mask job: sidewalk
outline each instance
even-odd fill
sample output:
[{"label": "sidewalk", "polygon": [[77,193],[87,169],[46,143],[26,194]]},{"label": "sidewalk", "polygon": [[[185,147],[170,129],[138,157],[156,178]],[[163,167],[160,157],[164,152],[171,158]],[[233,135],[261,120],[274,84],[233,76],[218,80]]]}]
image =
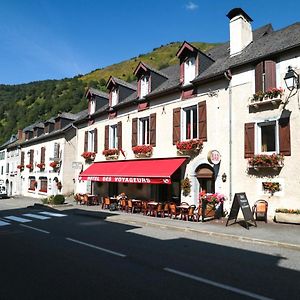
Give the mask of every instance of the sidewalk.
[{"label": "sidewalk", "polygon": [[[264,244],[293,249],[300,251],[300,226],[296,225],[277,223],[270,221],[266,223],[263,221],[257,221],[257,227],[250,226],[249,230],[237,223],[226,227],[227,218],[205,222],[195,222],[171,219],[167,217],[165,218],[160,218],[145,216],[141,214],[134,214],[117,211],[113,211],[111,216],[107,217],[105,221],[140,226],[150,226],[188,232],[192,232],[224,238],[234,239],[247,242]],[[67,198],[67,205],[53,207],[58,210],[64,210],[77,209],[77,214],[89,215],[94,217],[101,211],[110,214],[109,210],[103,210],[98,206],[88,206],[76,204],[72,198]],[[7,199],[0,199],[0,210],[5,210],[31,206],[36,203],[41,204],[40,200],[27,197],[18,197]]]}]

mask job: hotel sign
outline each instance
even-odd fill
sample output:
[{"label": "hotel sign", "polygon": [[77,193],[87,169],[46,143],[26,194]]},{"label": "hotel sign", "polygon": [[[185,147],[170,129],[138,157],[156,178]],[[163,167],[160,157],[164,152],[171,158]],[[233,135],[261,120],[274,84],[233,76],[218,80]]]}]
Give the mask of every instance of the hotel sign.
[{"label": "hotel sign", "polygon": [[113,176],[79,176],[79,180],[84,180],[102,182],[106,182],[127,183],[148,184],[171,184],[171,179],[169,178],[160,178],[140,177],[133,177]]}]

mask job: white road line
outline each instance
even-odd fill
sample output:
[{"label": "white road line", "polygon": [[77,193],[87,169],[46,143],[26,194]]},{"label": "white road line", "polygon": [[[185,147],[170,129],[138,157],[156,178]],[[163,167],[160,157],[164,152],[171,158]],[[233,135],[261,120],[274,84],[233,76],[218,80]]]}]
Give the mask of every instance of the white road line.
[{"label": "white road line", "polygon": [[27,219],[19,217],[13,216],[5,216],[7,217],[3,217],[6,219],[19,222],[22,223],[31,222],[32,220]]},{"label": "white road line", "polygon": [[10,223],[6,222],[0,220],[0,226],[12,225]]},{"label": "white road line", "polygon": [[48,232],[48,231],[37,228],[22,224],[20,224],[20,226],[34,230],[40,232],[48,234],[50,234],[50,232]]},{"label": "white road line", "polygon": [[58,213],[44,212],[39,212],[39,214],[42,214],[55,217],[64,217],[68,215]]},{"label": "white road line", "polygon": [[253,293],[231,286],[213,281],[207,279],[183,272],[179,271],[169,268],[165,267],[164,270],[171,273],[184,277],[194,280],[199,282],[217,287],[223,289],[252,298],[260,300],[272,300],[272,298],[265,297],[257,294]]},{"label": "white road line", "polygon": [[94,249],[96,249],[110,254],[124,258],[126,257],[126,255],[121,253],[117,252],[107,249],[90,244],[77,240],[70,238],[65,238],[69,241],[71,241],[75,243],[90,247]]},{"label": "white road line", "polygon": [[50,219],[50,217],[39,215],[34,214],[30,213],[26,213],[28,214],[21,214],[24,215],[22,216],[29,217],[42,220]]}]

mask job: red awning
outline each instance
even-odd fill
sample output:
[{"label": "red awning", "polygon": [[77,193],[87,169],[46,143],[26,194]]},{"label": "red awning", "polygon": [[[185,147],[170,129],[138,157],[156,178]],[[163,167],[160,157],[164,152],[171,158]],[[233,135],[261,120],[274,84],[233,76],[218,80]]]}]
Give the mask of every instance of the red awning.
[{"label": "red awning", "polygon": [[179,158],[157,159],[144,159],[128,160],[118,161],[96,162],[94,163],[79,175],[79,180],[86,180],[102,182],[132,183],[159,184],[171,184],[171,176],[183,163],[187,158]]}]

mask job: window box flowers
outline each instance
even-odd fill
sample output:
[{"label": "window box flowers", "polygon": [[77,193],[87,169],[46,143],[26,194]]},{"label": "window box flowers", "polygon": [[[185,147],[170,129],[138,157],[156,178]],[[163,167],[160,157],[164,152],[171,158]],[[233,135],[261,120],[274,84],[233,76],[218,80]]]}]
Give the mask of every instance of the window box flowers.
[{"label": "window box flowers", "polygon": [[251,158],[248,159],[248,162],[249,168],[259,169],[260,168],[272,168],[276,169],[282,167],[283,167],[284,156],[279,154],[274,153],[270,155],[265,154],[261,154],[255,155]]},{"label": "window box flowers", "polygon": [[49,166],[53,168],[55,170],[59,168],[60,166],[59,162],[55,161],[51,161],[53,162],[50,162]]},{"label": "window box flowers", "polygon": [[21,173],[24,169],[24,165],[20,165],[22,164],[18,165],[17,166],[17,167],[20,171]]},{"label": "window box flowers", "polygon": [[97,153],[93,152],[86,151],[82,153],[81,156],[87,161],[93,161],[95,159],[96,155],[96,154]]},{"label": "window box flowers", "polygon": [[36,165],[40,170],[44,170],[45,168],[45,163],[39,163]]},{"label": "window box flowers", "polygon": [[200,139],[192,139],[190,140],[179,142],[176,143],[176,147],[179,154],[186,154],[192,152],[196,152],[196,153],[202,149],[203,145],[203,141]]},{"label": "window box flowers", "polygon": [[140,145],[138,146],[132,147],[132,150],[137,158],[146,157],[150,157],[152,155],[153,149],[152,145]]},{"label": "window box flowers", "polygon": [[284,92],[285,91],[281,88],[271,88],[265,92],[260,91],[256,92],[250,100],[250,106],[253,106],[257,108],[260,105],[267,104],[265,103],[270,103],[274,105],[278,103],[281,103],[281,99]]},{"label": "window box flowers", "polygon": [[118,159],[119,155],[119,151],[120,153],[119,149],[113,148],[111,149],[107,149],[103,150],[102,154],[106,157],[107,160],[111,160]]},{"label": "window box flowers", "polygon": [[300,209],[288,209],[280,208],[275,210],[275,220],[276,222],[285,223],[300,224]]},{"label": "window box flowers", "polygon": [[272,195],[276,192],[280,191],[280,183],[278,182],[271,182],[267,181],[269,182],[262,182],[263,190],[270,193]]},{"label": "window box flowers", "polygon": [[31,164],[27,164],[26,167],[27,168],[31,171],[33,170],[33,164],[29,163]]}]

